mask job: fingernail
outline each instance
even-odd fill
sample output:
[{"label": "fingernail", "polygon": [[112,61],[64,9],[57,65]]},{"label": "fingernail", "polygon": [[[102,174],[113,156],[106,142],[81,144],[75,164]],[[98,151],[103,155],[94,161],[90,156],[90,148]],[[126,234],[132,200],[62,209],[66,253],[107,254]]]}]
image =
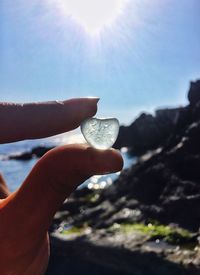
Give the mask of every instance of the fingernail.
[{"label": "fingernail", "polygon": [[97,103],[99,102],[100,98],[98,97],[88,97],[86,98]]},{"label": "fingernail", "polygon": [[84,112],[87,118],[90,117],[94,116],[96,114],[97,110],[97,104],[100,99],[101,98],[95,97],[88,97],[85,102],[86,104],[86,109],[85,107]]}]

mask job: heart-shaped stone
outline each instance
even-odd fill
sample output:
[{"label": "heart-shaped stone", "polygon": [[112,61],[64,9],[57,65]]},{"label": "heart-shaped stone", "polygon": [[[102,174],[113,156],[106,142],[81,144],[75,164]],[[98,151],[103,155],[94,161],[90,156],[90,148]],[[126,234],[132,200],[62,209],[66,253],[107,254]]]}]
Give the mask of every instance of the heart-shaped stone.
[{"label": "heart-shaped stone", "polygon": [[100,119],[96,118],[92,118],[85,120],[81,125],[81,130],[86,141],[93,147],[97,149],[107,149],[111,147],[115,142],[117,138],[119,131],[119,121],[115,118]]}]

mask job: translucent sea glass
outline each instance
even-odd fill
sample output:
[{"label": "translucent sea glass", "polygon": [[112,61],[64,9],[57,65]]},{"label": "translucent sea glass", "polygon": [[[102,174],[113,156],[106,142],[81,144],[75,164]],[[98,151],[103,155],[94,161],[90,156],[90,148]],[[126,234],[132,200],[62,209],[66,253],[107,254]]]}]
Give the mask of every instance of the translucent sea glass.
[{"label": "translucent sea glass", "polygon": [[85,120],[81,125],[81,129],[82,133],[88,144],[97,149],[107,149],[111,147],[115,142],[117,138],[119,131],[119,121],[115,118],[97,119],[99,118],[92,118]]}]

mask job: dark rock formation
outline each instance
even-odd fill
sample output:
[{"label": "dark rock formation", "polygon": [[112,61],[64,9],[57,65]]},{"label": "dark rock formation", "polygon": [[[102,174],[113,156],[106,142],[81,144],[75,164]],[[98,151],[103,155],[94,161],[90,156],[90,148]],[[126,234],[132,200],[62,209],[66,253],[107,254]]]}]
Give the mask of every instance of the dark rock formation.
[{"label": "dark rock formation", "polygon": [[5,159],[14,160],[22,160],[24,161],[32,159],[32,156],[31,152],[24,152],[20,153],[12,154],[5,158]]},{"label": "dark rock formation", "polygon": [[36,146],[38,147],[34,147],[32,150],[16,154],[12,154],[7,157],[8,159],[13,160],[20,160],[24,161],[29,160],[35,157],[38,158],[42,157],[45,153],[54,148],[55,147]]},{"label": "dark rock formation", "polygon": [[188,94],[188,98],[191,105],[196,105],[198,101],[199,103],[200,99],[200,92],[199,94],[200,86],[200,80],[199,80],[195,82],[191,82],[190,85],[190,89]]},{"label": "dark rock formation", "polygon": [[[96,274],[139,274],[143,275],[170,274],[182,275],[187,274],[200,274],[200,249],[198,245],[197,250],[184,252],[175,250],[169,253],[164,249],[161,253],[143,252],[143,239],[136,242],[136,238],[130,234],[127,240],[125,235],[110,235],[106,232],[114,224],[128,223],[133,224],[142,222],[148,224],[154,221],[173,226],[178,225],[191,231],[198,232],[200,227],[200,81],[191,84],[189,95],[190,104],[186,107],[177,109],[157,111],[155,117],[143,114],[128,128],[122,127],[117,147],[130,146],[134,153],[140,154],[150,149],[155,149],[138,158],[138,162],[128,169],[123,171],[115,183],[105,190],[99,191],[92,191],[87,189],[77,190],[62,207],[56,217],[51,231],[55,231],[63,223],[77,227],[85,225],[92,229],[92,233],[87,236],[76,238],[72,241],[52,239],[53,252],[47,274]],[[191,259],[184,255],[191,254]],[[100,237],[98,232],[103,232]]]},{"label": "dark rock formation", "polygon": [[[139,161],[137,165],[133,166],[129,170],[124,172],[115,185],[114,190],[115,198],[112,200],[118,200],[118,197],[124,195],[128,199],[132,198],[137,199],[140,203],[140,208],[143,214],[143,217],[157,219],[166,223],[174,222],[195,231],[200,227],[200,201],[200,112],[200,80],[195,83],[192,83],[189,91],[190,105],[186,108],[182,109],[182,113],[179,114],[179,118],[174,129],[171,133],[168,139],[163,145],[162,151],[154,155],[146,161]],[[105,190],[104,198],[109,190]]]},{"label": "dark rock formation", "polygon": [[[85,236],[70,240],[61,239],[53,237],[51,239],[51,245],[53,249],[50,259],[50,263],[46,275],[60,275],[64,274],[73,275],[136,275],[185,275],[198,275],[200,270],[194,266],[185,267],[175,262],[169,260],[173,253],[162,251],[162,250],[158,253],[146,250],[143,245],[144,239],[139,235],[129,236],[128,240],[123,234],[116,239],[115,236],[104,236],[102,232],[101,234],[96,234],[95,237]],[[172,257],[178,258],[176,254]]]},{"label": "dark rock formation", "polygon": [[[112,188],[114,189],[111,197],[112,203],[116,203],[121,196],[125,196],[127,201],[134,198],[139,202],[139,208],[144,219],[152,218],[160,221],[164,223],[177,223],[182,226],[191,230],[197,231],[200,226],[200,136],[200,80],[195,83],[192,83],[189,92],[190,104],[187,108],[183,108],[176,123],[176,127],[170,131],[170,135],[163,145],[161,152],[154,154],[145,161],[141,158],[138,163],[128,170],[123,172],[121,176]],[[110,192],[109,188],[102,193],[102,200],[107,199]]]},{"label": "dark rock formation", "polygon": [[185,108],[177,108],[173,109],[160,109],[155,112],[155,116],[148,114],[142,113],[129,127],[121,126],[120,128],[119,135],[117,140],[114,146],[116,148],[128,147],[132,153],[132,154],[136,155],[140,155],[148,150],[152,150],[156,148],[160,145],[166,140],[167,140],[171,133],[175,128],[179,119],[183,112],[184,112]]}]

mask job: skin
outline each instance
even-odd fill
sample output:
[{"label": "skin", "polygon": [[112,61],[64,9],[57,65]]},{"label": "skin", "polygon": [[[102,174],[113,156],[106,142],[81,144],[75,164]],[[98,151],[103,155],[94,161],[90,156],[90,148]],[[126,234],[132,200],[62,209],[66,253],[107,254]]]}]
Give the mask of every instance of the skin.
[{"label": "skin", "polygon": [[[2,176],[0,178],[0,275],[39,275],[44,274],[47,267],[50,252],[49,245],[48,229],[56,212],[62,204],[65,199],[84,181],[92,175],[102,174],[122,170],[123,162],[121,155],[116,151],[112,149],[106,150],[97,150],[85,145],[76,144],[58,147],[49,151],[38,161],[19,189],[15,193],[10,193]],[[0,103],[0,123],[1,127],[0,136],[0,143],[4,143],[27,139],[35,139],[50,136],[71,130],[79,126],[81,122],[87,118],[91,117],[96,114],[98,98],[84,98],[80,99],[74,99],[61,102],[51,102],[23,104]]]}]

